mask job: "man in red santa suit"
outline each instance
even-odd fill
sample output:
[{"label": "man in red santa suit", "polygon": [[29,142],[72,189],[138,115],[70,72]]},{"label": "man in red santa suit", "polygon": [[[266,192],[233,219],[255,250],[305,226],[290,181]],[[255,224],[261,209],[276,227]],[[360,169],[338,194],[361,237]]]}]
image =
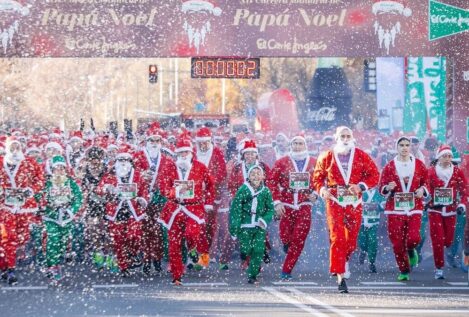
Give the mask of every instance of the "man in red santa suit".
[{"label": "man in red santa suit", "polygon": [[348,262],[353,252],[356,248],[362,215],[362,203],[361,198],[362,192],[376,186],[379,180],[379,172],[371,157],[360,149],[356,148],[351,128],[341,126],[336,129],[335,139],[336,144],[333,148],[320,154],[315,167],[313,177],[313,184],[315,189],[326,202],[326,211],[330,242],[330,272],[338,277],[338,288],[340,293],[348,293],[346,279],[350,277]]},{"label": "man in red santa suit", "polygon": [[206,213],[205,224],[205,233],[202,238],[206,238],[205,242],[210,249],[217,227],[217,214],[221,201],[221,197],[222,189],[226,182],[227,172],[225,159],[222,151],[212,143],[212,133],[210,129],[206,127],[201,127],[196,133],[196,149],[197,151],[196,156],[198,161],[202,163],[208,168],[209,172],[213,179],[215,188],[214,209]]},{"label": "man in red santa suit", "polygon": [[161,260],[164,254],[164,244],[162,227],[157,220],[160,213],[166,202],[166,198],[163,193],[168,192],[172,185],[171,180],[177,178],[177,173],[175,164],[171,158],[161,152],[163,141],[163,132],[155,126],[151,126],[146,132],[145,146],[142,151],[137,153],[135,161],[135,167],[141,172],[143,177],[149,184],[150,201],[146,210],[146,217],[143,221],[143,239],[142,241],[144,253],[144,261],[143,270],[144,274],[149,275],[151,271],[151,264],[153,263],[154,268],[157,273],[161,273]]},{"label": "man in red santa suit", "polygon": [[462,170],[457,166],[452,163],[453,156],[451,147],[447,145],[442,145],[439,149],[436,155],[436,160],[428,170],[428,183],[431,196],[433,198],[429,205],[428,211],[429,213],[430,233],[432,242],[434,261],[436,269],[435,274],[435,279],[444,279],[444,274],[443,270],[444,264],[444,247],[449,247],[453,243],[455,232],[457,214],[463,214],[466,210],[467,196],[467,181]]},{"label": "man in red santa suit", "polygon": [[118,264],[122,277],[130,277],[129,269],[138,262],[137,255],[141,251],[142,221],[145,217],[145,210],[148,204],[148,184],[142,177],[139,171],[133,167],[133,160],[130,147],[128,145],[122,144],[118,151],[114,168],[108,173],[103,176],[96,190],[97,194],[106,198],[107,202],[105,208],[106,218],[109,222],[108,228],[113,242],[113,248],[116,255]]},{"label": "man in red santa suit", "polygon": [[43,188],[44,184],[44,178],[42,168],[33,158],[24,156],[21,144],[14,136],[7,139],[5,147],[6,151],[6,155],[0,158],[0,187],[2,192],[0,208],[0,226],[2,230],[2,236],[0,244],[0,269],[2,272],[2,279],[7,279],[9,284],[14,284],[18,281],[15,275],[16,257],[16,252],[18,247],[24,246],[29,239],[30,234],[29,229],[30,219],[38,209],[37,203],[33,196]]},{"label": "man in red santa suit", "polygon": [[429,195],[427,184],[428,179],[427,170],[424,164],[421,160],[415,158],[411,153],[411,138],[404,136],[398,139],[396,143],[398,155],[384,167],[381,176],[379,186],[380,193],[386,197],[385,213],[388,217],[388,234],[394,250],[396,260],[400,273],[397,279],[400,281],[406,281],[410,279],[409,274],[412,266],[418,265],[418,255],[415,249],[420,241],[420,229],[424,205],[423,198]]},{"label": "man in red santa suit", "polygon": [[286,255],[281,274],[281,279],[289,281],[292,277],[291,273],[302,251],[311,226],[311,206],[316,201],[317,197],[311,180],[316,162],[314,158],[310,157],[306,145],[306,141],[303,135],[299,134],[291,139],[290,146],[291,150],[288,155],[276,161],[272,170],[268,184],[272,191],[276,213],[280,218],[280,238],[283,244]]},{"label": "man in red santa suit", "polygon": [[177,178],[170,178],[171,186],[163,195],[169,199],[168,200],[161,213],[158,221],[167,228],[168,232],[169,248],[169,257],[171,272],[173,276],[173,284],[177,286],[182,285],[182,276],[184,272],[184,266],[182,260],[182,243],[185,238],[190,255],[200,253],[198,264],[204,267],[208,267],[210,259],[208,245],[201,242],[201,236],[204,232],[205,217],[205,213],[213,210],[215,192],[214,183],[207,168],[193,157],[193,146],[189,139],[180,138],[177,142],[175,150],[177,154],[176,167],[177,165]]}]

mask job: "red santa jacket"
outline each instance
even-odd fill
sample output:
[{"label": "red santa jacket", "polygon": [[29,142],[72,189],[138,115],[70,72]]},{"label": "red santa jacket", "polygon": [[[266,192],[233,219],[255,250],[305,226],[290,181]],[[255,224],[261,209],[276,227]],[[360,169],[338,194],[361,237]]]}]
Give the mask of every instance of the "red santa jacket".
[{"label": "red santa jacket", "polygon": [[[170,186],[167,187],[163,195],[169,198],[157,220],[169,230],[173,224],[174,220],[178,213],[182,212],[200,224],[205,222],[204,218],[205,212],[204,207],[208,209],[213,207],[215,192],[214,182],[207,168],[201,163],[194,159],[190,168],[186,173],[185,177],[181,174],[181,170],[177,168],[178,176],[170,179]],[[177,197],[177,187],[175,183],[177,180],[186,181],[192,180],[194,183],[194,198],[181,199]]]},{"label": "red santa jacket", "polygon": [[[172,185],[171,180],[178,176],[177,175],[176,165],[172,159],[166,155],[161,152],[158,156],[156,163],[155,171],[149,183],[149,192],[152,193],[158,188],[161,193],[166,192]],[[135,161],[134,165],[137,170],[141,173],[149,171],[151,166],[151,160],[146,149],[137,153],[135,157]]]},{"label": "red santa jacket", "polygon": [[[421,214],[424,207],[423,198],[415,198],[415,208],[407,211],[395,210],[394,193],[404,192],[413,193],[422,186],[428,196],[429,193],[427,185],[428,181],[428,172],[423,162],[415,157],[411,156],[410,164],[412,164],[414,171],[409,180],[410,184],[410,188],[408,190],[404,189],[404,181],[399,177],[395,162],[397,157],[390,161],[384,168],[381,174],[379,185],[379,190],[382,195],[386,197],[385,214],[395,214],[404,215]],[[396,182],[397,186],[392,192],[385,193],[385,187],[392,181]]]},{"label": "red santa jacket", "polygon": [[[235,164],[231,170],[228,180],[228,188],[232,198],[234,197],[237,191],[241,185],[243,185],[247,178],[248,169],[247,169],[244,161],[235,163]],[[263,162],[256,161],[256,165],[257,164],[263,167],[265,174],[265,180],[269,180],[271,171],[267,164]]]},{"label": "red santa jacket", "polygon": [[[216,193],[215,199],[220,199],[221,190],[223,186],[226,181],[227,175],[227,169],[225,159],[222,150],[217,147],[212,147],[211,154],[208,158],[208,165],[204,162],[198,159],[202,163],[208,168],[209,172],[213,179],[215,187]],[[221,203],[218,200],[217,203]]]},{"label": "red santa jacket", "polygon": [[30,213],[38,211],[38,204],[32,195],[26,199],[24,204],[19,208],[7,204],[5,200],[5,189],[12,188],[30,189],[33,195],[39,192],[45,185],[44,173],[40,165],[31,157],[27,157],[18,164],[13,171],[11,171],[3,157],[0,157],[0,185],[3,189],[4,195],[1,196],[0,201],[1,205],[7,210],[13,213]]},{"label": "red santa jacket", "polygon": [[[428,169],[428,185],[430,194],[432,198],[429,207],[430,211],[437,212],[441,212],[445,216],[449,216],[456,215],[456,208],[462,204],[466,209],[467,200],[468,196],[467,189],[467,181],[462,170],[457,166],[451,165],[452,172],[448,183],[439,178],[436,171],[436,166],[433,166]],[[445,206],[435,206],[434,201],[434,194],[436,188],[443,188],[441,187],[452,188],[453,190],[453,204]],[[457,200],[457,195],[459,192],[459,203]]]},{"label": "red santa jacket", "polygon": [[[337,155],[334,150],[329,150],[324,152],[319,156],[314,169],[313,178],[312,182],[315,189],[319,194],[323,187],[328,188],[333,196],[337,196],[337,186],[346,186],[352,184],[363,184],[367,190],[377,185],[379,180],[379,172],[372,158],[365,152],[357,148],[351,148],[348,173],[344,172]],[[361,203],[361,193],[359,199],[355,207]]]},{"label": "red santa jacket", "polygon": [[[127,200],[130,202],[128,205],[133,217],[137,221],[141,221],[145,216],[145,209],[149,200],[148,184],[142,177],[138,170],[133,168],[131,171],[128,183],[136,183],[137,187],[137,194],[135,198]],[[110,186],[117,188],[121,182],[115,174],[115,172],[111,172],[104,175],[96,189],[96,193],[101,196],[108,196],[107,189]],[[125,200],[124,198],[116,198],[114,199],[108,199],[105,207],[106,211],[106,218],[111,221],[115,221],[117,216],[118,212]]]},{"label": "red santa jacket", "polygon": [[[271,172],[271,174],[267,184],[271,190],[275,204],[282,202],[287,207],[298,210],[300,205],[312,205],[309,199],[309,195],[315,190],[311,180],[316,162],[316,160],[308,155],[307,160],[302,170],[299,170],[295,162],[292,157],[289,155],[276,161]],[[306,172],[310,174],[309,181],[309,190],[300,190],[290,189],[290,172],[300,172],[304,173]]]}]

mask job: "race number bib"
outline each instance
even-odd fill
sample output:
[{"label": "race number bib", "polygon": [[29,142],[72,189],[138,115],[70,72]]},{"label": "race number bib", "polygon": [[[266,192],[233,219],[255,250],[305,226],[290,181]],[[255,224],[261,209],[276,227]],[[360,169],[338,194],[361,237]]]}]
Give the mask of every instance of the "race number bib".
[{"label": "race number bib", "polygon": [[289,175],[289,184],[290,189],[300,190],[305,189],[309,189],[310,185],[310,174],[308,173],[291,172]]},{"label": "race number bib", "polygon": [[352,193],[348,187],[338,186],[337,189],[337,199],[339,203],[346,205],[353,205],[357,203],[358,201],[358,196]]},{"label": "race number bib", "polygon": [[19,188],[6,188],[5,191],[5,204],[10,206],[19,207],[23,206],[25,202],[24,191],[23,189]]},{"label": "race number bib", "polygon": [[378,212],[379,204],[377,203],[373,203],[373,202],[371,203],[364,203],[363,206],[363,216],[369,218],[379,218],[379,210]]},{"label": "race number bib", "polygon": [[71,188],[68,186],[54,186],[50,188],[50,196],[53,203],[57,206],[64,205],[68,204],[71,200]]},{"label": "race number bib", "polygon": [[118,194],[120,199],[123,200],[128,200],[133,199],[137,197],[137,184],[135,183],[122,183],[117,185]]},{"label": "race number bib", "polygon": [[396,193],[394,197],[395,209],[396,210],[410,210],[415,208],[415,200],[414,193]]},{"label": "race number bib", "polygon": [[437,205],[449,205],[453,204],[453,189],[451,188],[435,188],[434,197],[434,204]]},{"label": "race number bib", "polygon": [[180,188],[184,186],[188,189],[184,190],[180,190],[176,198],[183,199],[193,199],[194,197],[194,181],[192,180],[185,181],[177,180],[173,183],[176,187],[180,186]]}]

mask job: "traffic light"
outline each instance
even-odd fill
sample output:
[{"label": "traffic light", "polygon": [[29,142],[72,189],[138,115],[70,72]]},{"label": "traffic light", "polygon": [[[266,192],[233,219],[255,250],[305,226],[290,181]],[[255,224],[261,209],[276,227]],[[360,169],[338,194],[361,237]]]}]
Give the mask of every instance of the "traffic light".
[{"label": "traffic light", "polygon": [[376,64],[376,59],[366,59],[364,62],[364,85],[365,91],[370,92],[376,92],[377,88]]},{"label": "traffic light", "polygon": [[153,83],[151,84],[157,83],[158,77],[158,69],[157,65],[150,65],[149,68],[149,83]]}]

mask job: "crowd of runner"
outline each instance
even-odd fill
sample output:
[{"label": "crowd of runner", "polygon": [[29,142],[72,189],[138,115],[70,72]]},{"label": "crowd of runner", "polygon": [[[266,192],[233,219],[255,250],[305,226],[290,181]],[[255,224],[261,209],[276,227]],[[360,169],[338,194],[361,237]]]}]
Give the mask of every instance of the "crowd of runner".
[{"label": "crowd of runner", "polygon": [[[377,228],[383,213],[386,217],[388,234],[395,256],[399,281],[409,280],[412,267],[418,265],[428,222],[435,267],[435,279],[444,279],[445,256],[449,266],[467,268],[469,260],[469,226],[464,227],[469,190],[466,178],[469,171],[469,163],[461,159],[456,149],[438,142],[431,135],[421,143],[417,137],[395,134],[390,136],[373,132],[354,131],[344,126],[337,127],[334,133],[279,133],[275,135],[245,131],[233,134],[223,128],[209,128],[164,130],[154,122],[138,135],[116,135],[107,132],[97,133],[93,130],[64,132],[56,129],[38,135],[15,129],[0,135],[0,261],[1,279],[11,285],[18,283],[17,262],[29,260],[54,283],[59,283],[63,276],[64,262],[83,263],[98,271],[106,270],[127,278],[139,270],[147,276],[167,270],[171,272],[173,285],[182,285],[182,277],[187,269],[202,270],[215,260],[222,271],[237,263],[231,258],[235,249],[239,250],[241,267],[245,270],[248,283],[255,284],[263,262],[269,263],[270,239],[267,228],[274,221],[279,221],[279,236],[285,256],[279,275],[282,280],[288,281],[302,252],[311,227],[313,208],[322,208],[326,218],[330,244],[330,274],[337,276],[338,292],[348,293],[346,281],[350,276],[348,261],[359,244],[359,262],[367,260],[371,273],[377,273]],[[456,252],[461,241],[465,247],[462,265],[455,262]]]}]

